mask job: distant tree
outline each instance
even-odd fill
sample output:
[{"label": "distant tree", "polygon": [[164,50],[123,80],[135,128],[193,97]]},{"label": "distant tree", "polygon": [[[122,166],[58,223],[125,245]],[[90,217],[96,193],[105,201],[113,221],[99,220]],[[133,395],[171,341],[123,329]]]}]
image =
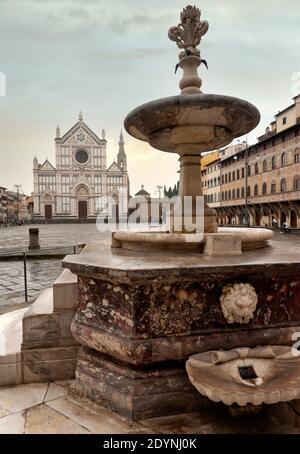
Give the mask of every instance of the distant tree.
[{"label": "distant tree", "polygon": [[178,195],[179,191],[179,182],[177,182],[173,187],[169,186],[168,190],[166,187],[166,185],[164,185],[164,196],[169,198],[171,199],[173,197]]}]

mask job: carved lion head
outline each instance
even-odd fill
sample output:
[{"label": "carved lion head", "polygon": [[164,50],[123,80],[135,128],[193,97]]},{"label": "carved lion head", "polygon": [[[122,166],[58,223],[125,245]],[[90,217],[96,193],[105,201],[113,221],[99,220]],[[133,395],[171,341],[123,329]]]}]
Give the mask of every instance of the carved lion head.
[{"label": "carved lion head", "polygon": [[224,287],[220,299],[222,311],[225,318],[229,324],[236,323],[243,324],[247,324],[253,317],[254,312],[255,312],[258,300],[256,292],[254,287],[251,284],[237,283],[235,284],[229,284]]}]

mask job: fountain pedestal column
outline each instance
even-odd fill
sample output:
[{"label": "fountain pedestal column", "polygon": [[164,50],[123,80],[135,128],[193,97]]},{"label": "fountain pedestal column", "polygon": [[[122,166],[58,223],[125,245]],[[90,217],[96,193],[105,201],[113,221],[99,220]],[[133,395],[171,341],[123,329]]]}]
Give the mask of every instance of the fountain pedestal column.
[{"label": "fountain pedestal column", "polygon": [[[194,233],[194,227],[196,224],[196,217],[198,216],[203,223],[203,230],[199,233],[216,233],[218,230],[216,211],[207,206],[202,199],[202,203],[197,204],[197,197],[200,200],[203,195],[200,166],[200,161],[199,156],[191,155],[182,155],[180,158],[180,174],[179,195],[182,202],[183,213],[182,232],[185,233]],[[192,210],[191,217],[185,203],[185,197],[189,197],[192,202],[191,206]],[[189,218],[192,222],[193,227],[189,225]]]}]

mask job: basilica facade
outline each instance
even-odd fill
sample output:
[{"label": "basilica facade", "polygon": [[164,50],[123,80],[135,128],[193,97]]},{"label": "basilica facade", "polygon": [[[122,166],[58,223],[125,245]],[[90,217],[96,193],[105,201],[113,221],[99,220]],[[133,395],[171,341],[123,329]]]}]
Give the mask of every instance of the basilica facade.
[{"label": "basilica facade", "polygon": [[47,158],[42,164],[34,157],[33,168],[34,189],[33,193],[34,211],[34,220],[39,221],[79,220],[86,221],[95,219],[99,216],[106,216],[111,209],[110,205],[112,200],[119,218],[127,218],[127,205],[129,193],[129,179],[127,171],[127,162],[122,131],[120,136],[119,147],[116,160],[107,168],[107,143],[104,130],[102,130],[101,138],[86,125],[80,112],[78,122],[67,132],[62,137],[58,126],[56,130],[55,146],[56,152],[56,161],[54,166]]}]

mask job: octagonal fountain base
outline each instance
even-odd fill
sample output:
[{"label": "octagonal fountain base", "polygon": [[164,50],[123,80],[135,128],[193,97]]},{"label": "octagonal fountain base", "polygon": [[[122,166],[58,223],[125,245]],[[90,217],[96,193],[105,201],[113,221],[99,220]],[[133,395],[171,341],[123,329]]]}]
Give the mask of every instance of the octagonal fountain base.
[{"label": "octagonal fountain base", "polygon": [[[293,333],[300,331],[300,247],[283,247],[281,243],[271,242],[269,247],[256,251],[247,251],[239,256],[218,257],[202,255],[196,252],[164,251],[130,251],[120,248],[111,248],[110,241],[90,243],[79,256],[67,256],[62,265],[78,276],[78,308],[71,327],[75,339],[83,346],[78,360],[76,378],[81,390],[93,400],[104,402],[122,415],[136,419],[188,412],[207,402],[207,398],[200,395],[190,383],[185,370],[185,363],[191,355],[212,350],[228,350],[238,347],[255,347],[259,345],[293,345]],[[234,323],[227,316],[222,305],[222,293],[233,285],[232,289],[249,288],[255,297],[253,312],[244,324]]]}]

